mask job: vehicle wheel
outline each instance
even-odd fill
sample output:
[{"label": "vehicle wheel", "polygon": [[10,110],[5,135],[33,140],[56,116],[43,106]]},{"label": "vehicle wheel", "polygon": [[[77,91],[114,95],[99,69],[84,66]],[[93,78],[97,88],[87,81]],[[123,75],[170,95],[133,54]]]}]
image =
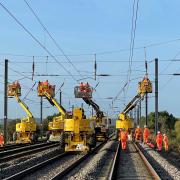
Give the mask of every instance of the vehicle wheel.
[{"label": "vehicle wheel", "polygon": [[89,144],[90,148],[94,148],[96,145],[96,135],[94,133],[91,137],[90,135]]},{"label": "vehicle wheel", "polygon": [[33,133],[31,137],[32,143],[36,143],[38,140],[38,135],[35,133]]},{"label": "vehicle wheel", "polygon": [[119,129],[116,129],[115,134],[115,139],[118,140],[119,136]]},{"label": "vehicle wheel", "polygon": [[16,141],[17,139],[17,133],[15,131],[13,134],[13,141]]},{"label": "vehicle wheel", "polygon": [[49,141],[50,135],[50,131],[47,131],[46,134],[46,140]]},{"label": "vehicle wheel", "polygon": [[65,145],[65,136],[63,132],[62,134],[61,132],[59,141],[60,143],[60,148],[62,148],[63,149]]}]

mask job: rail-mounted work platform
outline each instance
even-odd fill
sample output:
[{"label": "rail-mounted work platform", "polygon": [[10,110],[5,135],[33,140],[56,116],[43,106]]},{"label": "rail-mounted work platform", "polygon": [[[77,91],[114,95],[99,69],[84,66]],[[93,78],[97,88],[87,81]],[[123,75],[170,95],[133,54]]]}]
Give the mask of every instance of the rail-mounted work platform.
[{"label": "rail-mounted work platform", "polygon": [[50,94],[51,97],[54,97],[55,95],[55,85],[51,85],[47,82],[49,81],[44,81],[46,82],[39,82],[38,85],[38,96],[45,96],[45,92],[49,94]]},{"label": "rail-mounted work platform", "polygon": [[8,91],[7,95],[10,97],[19,96],[21,96],[21,87],[18,81],[17,81],[13,82],[13,83],[8,85]]},{"label": "rail-mounted work platform", "polygon": [[91,87],[87,84],[83,85],[82,87],[82,85],[78,86],[75,86],[74,90],[75,98],[92,98],[92,96],[93,88]]}]

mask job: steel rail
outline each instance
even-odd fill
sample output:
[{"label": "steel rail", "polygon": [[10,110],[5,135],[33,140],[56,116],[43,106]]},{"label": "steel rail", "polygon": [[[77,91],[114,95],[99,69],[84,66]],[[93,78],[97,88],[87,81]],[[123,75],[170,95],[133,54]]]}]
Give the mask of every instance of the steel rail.
[{"label": "steel rail", "polygon": [[[15,143],[13,144],[6,144],[2,147],[0,147],[0,152],[12,149],[16,148],[20,147],[18,148],[23,147],[30,146],[33,144],[31,143],[16,143],[18,144]],[[47,142],[46,140],[41,140],[43,141],[38,141],[34,144],[41,144]]]},{"label": "steel rail", "polygon": [[117,157],[119,156],[120,152],[120,144],[119,142],[115,153],[115,154],[112,164],[109,174],[108,180],[116,179],[115,178],[117,171],[117,167],[116,169],[118,162],[118,158]]},{"label": "steel rail", "polygon": [[107,140],[103,142],[98,145],[87,154],[86,154],[80,158],[80,159],[76,161],[64,170],[61,172],[57,174],[52,178],[50,179],[54,180],[58,180],[66,176],[67,175],[75,168],[83,162],[89,157],[93,154],[94,154],[100,150],[107,142],[113,135],[111,135],[108,140]]},{"label": "steel rail", "polygon": [[11,148],[4,151],[0,151],[0,157],[4,157],[3,156],[12,154],[20,152],[27,150],[36,148],[46,146],[52,144],[54,144],[54,141],[53,143],[51,142],[46,143],[48,142],[44,143],[36,144],[33,144],[25,146],[20,146],[19,148],[19,146],[15,148]]},{"label": "steel rail", "polygon": [[154,179],[159,180],[161,179],[157,173],[148,161],[147,159],[141,151],[139,147],[134,143],[133,143],[140,156],[147,168]]},{"label": "steel rail", "polygon": [[49,164],[54,162],[61,158],[66,156],[67,154],[68,153],[64,153],[60,154],[54,157],[40,163],[29,168],[22,171],[11,176],[4,179],[5,180],[18,180],[26,176],[35,171],[37,171],[41,169]]},{"label": "steel rail", "polygon": [[[159,180],[161,179],[157,173],[148,161],[144,155],[135,143],[133,143],[134,146],[136,150],[140,156],[143,162],[147,168],[148,172],[152,175],[153,179]],[[119,143],[116,150],[113,161],[111,167],[110,172],[108,178],[108,180],[112,180],[116,179],[117,167],[118,169],[117,165],[118,167],[119,158],[118,158],[120,154],[120,143]]]},{"label": "steel rail", "polygon": [[15,153],[11,152],[9,155],[8,152],[3,155],[5,156],[1,157],[0,158],[0,162],[2,163],[6,161],[21,157],[31,154],[33,154],[37,152],[38,152],[51,148],[59,146],[59,143],[54,143],[56,144],[44,144],[44,146],[37,147],[37,146],[32,149],[30,147],[27,149],[28,148],[23,149],[23,152],[21,152],[22,150],[22,148],[20,152],[18,148],[17,154],[16,151]]}]

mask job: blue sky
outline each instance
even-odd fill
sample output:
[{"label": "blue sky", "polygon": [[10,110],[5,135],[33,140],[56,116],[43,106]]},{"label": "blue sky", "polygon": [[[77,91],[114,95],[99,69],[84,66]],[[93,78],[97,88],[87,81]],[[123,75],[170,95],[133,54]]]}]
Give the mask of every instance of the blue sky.
[{"label": "blue sky", "polygon": [[[127,77],[129,51],[117,51],[123,49],[129,49],[133,0],[114,0],[110,1],[106,0],[59,0],[49,1],[41,0],[37,1],[33,0],[28,0],[28,2],[64,51],[83,76],[79,76],[75,69],[70,65],[59,50],[54,45],[30,11],[24,1],[15,1],[5,0],[0,2],[9,9],[34,36],[39,39],[44,46],[74,75],[77,80],[85,76],[90,76],[88,80],[94,87],[99,81],[99,85],[93,95],[94,99],[104,111],[114,116],[123,109],[124,99],[122,92],[113,106],[119,107],[113,110],[111,106],[111,100],[107,97],[115,97],[124,85]],[[63,93],[63,105],[68,111],[71,105],[79,106],[84,101],[74,98],[73,89],[77,82],[73,80],[61,66],[56,63],[49,56],[48,63],[45,63],[47,54],[0,6],[0,19],[1,25],[0,32],[0,60],[3,64],[5,58],[9,59],[9,67],[21,73],[21,75],[9,69],[9,82],[23,78],[22,74],[31,77],[32,67],[32,57],[35,56],[35,74],[51,74],[62,75],[57,77],[48,77],[49,81],[58,89],[63,82],[65,83],[62,89]],[[154,43],[165,42],[171,40],[180,38],[180,26],[178,18],[180,14],[179,8],[180,4],[178,0],[171,1],[163,0],[158,1],[154,0],[149,1],[145,0],[139,0],[139,7],[135,43],[135,47],[143,47]],[[159,58],[159,110],[166,110],[172,113],[176,116],[180,117],[180,113],[179,109],[180,103],[179,99],[180,77],[175,77],[168,75],[176,72],[180,72],[180,62],[163,61],[175,58],[180,60],[180,41],[176,41],[171,43],[146,48],[148,62],[155,58]],[[126,99],[126,104],[137,92],[137,87],[138,81],[142,79],[144,75],[144,48],[134,50],[131,79],[133,79],[130,84]],[[25,102],[29,106],[35,117],[39,117],[39,99],[35,88],[29,94]],[[23,111],[13,99],[9,99],[9,118],[15,118],[25,116]],[[34,82],[25,78],[20,81],[22,88],[22,98],[28,93]],[[97,74],[106,73],[112,75],[108,77],[98,77],[96,82],[92,79],[94,70],[93,67],[95,52],[97,55]],[[0,117],[3,117],[3,76],[4,68],[1,63],[0,86],[1,86],[0,97],[1,101]],[[50,106],[46,100],[44,100],[44,117],[57,112],[56,108]],[[154,82],[154,61],[148,63],[150,78]],[[154,93],[149,100],[149,111],[154,111]],[[48,79],[45,77],[35,77],[35,81]],[[90,109],[85,104],[86,112],[89,115]],[[59,98],[57,93],[57,99]]]}]

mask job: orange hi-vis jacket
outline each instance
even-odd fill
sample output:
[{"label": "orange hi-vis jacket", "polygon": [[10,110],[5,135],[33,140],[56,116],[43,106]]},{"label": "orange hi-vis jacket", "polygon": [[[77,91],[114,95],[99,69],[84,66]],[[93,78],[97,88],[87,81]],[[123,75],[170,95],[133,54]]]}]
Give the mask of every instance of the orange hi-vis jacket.
[{"label": "orange hi-vis jacket", "polygon": [[0,145],[3,145],[4,143],[4,136],[2,135],[0,135]]},{"label": "orange hi-vis jacket", "polygon": [[144,132],[143,133],[144,137],[148,137],[150,134],[150,132],[148,128],[144,128]]},{"label": "orange hi-vis jacket", "polygon": [[120,133],[120,137],[121,141],[127,141],[128,136],[126,131],[121,131]]},{"label": "orange hi-vis jacket", "polygon": [[142,133],[142,129],[140,128],[136,128],[135,133],[136,134],[137,134],[141,135]]},{"label": "orange hi-vis jacket", "polygon": [[156,138],[156,142],[157,144],[161,144],[163,140],[163,138],[162,134],[157,134]]}]

